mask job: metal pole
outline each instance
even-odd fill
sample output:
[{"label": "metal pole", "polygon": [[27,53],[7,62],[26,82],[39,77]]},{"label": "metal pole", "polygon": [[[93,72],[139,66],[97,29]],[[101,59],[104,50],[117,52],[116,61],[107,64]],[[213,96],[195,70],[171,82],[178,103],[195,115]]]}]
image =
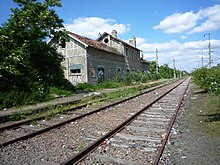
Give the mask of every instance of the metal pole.
[{"label": "metal pole", "polygon": [[210,37],[210,33],[204,34],[204,38],[206,35],[208,35],[209,39],[209,44],[208,46],[209,50],[209,61],[208,65],[210,69],[211,67],[211,48]]},{"label": "metal pole", "polygon": [[158,66],[158,49],[156,49],[156,72],[157,76],[159,72],[158,69],[159,71]]}]

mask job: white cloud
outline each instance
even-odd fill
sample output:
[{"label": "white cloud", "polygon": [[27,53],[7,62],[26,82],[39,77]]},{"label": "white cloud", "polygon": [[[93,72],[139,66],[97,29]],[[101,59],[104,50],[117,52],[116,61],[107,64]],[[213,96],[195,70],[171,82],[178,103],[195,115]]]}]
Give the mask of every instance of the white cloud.
[{"label": "white cloud", "polygon": [[183,32],[192,28],[196,25],[197,15],[195,14],[191,11],[192,12],[180,13],[174,14],[169,16],[163,20],[161,21],[159,25],[153,27],[153,29],[158,30],[158,29],[162,30],[167,33],[171,34],[172,33],[176,33]]},{"label": "white cloud", "polygon": [[122,34],[128,32],[130,29],[130,25],[128,24],[123,24],[115,23],[117,22],[113,19],[107,19],[96,17],[79,17],[70,22],[66,24],[64,24],[65,28],[70,31],[78,34],[92,38],[97,38],[99,33],[101,33],[106,32],[111,33],[112,30],[117,30],[118,34]]},{"label": "white cloud", "polygon": [[[155,60],[156,56],[156,48],[158,49],[159,63],[159,65],[168,64],[169,64],[169,67],[173,67],[173,60],[175,57],[176,65],[177,69],[183,69],[189,71],[189,72],[198,67],[198,64],[201,68],[202,62],[202,57],[201,50],[203,50],[203,53],[204,65],[208,65],[208,40],[201,41],[197,41],[181,43],[176,41],[177,40],[172,40],[168,42],[160,43],[154,43],[150,44],[145,42],[141,42],[139,43],[137,39],[137,47],[143,50],[145,59],[150,61]],[[213,40],[215,39],[211,40],[211,47],[213,52],[212,54],[212,58],[214,62],[213,65],[215,65],[220,62],[220,59],[217,58],[220,52],[220,40]]]},{"label": "white cloud", "polygon": [[137,44],[140,44],[138,45],[145,43],[146,41],[146,39],[140,37],[136,37]]},{"label": "white cloud", "polygon": [[199,21],[200,20],[204,20],[200,25],[192,29],[189,33],[189,34],[194,33],[200,32],[211,31],[216,30],[220,28],[220,5],[217,5],[204,9],[201,10],[197,13]]},{"label": "white cloud", "polygon": [[182,34],[181,39],[187,39],[188,37],[184,35],[183,36]]},{"label": "white cloud", "polygon": [[213,31],[214,30],[220,29],[220,5],[214,5],[214,6],[199,10],[197,13],[192,12],[178,13],[169,16],[162,20],[159,25],[153,27],[154,30],[161,30],[168,34],[175,33],[187,32],[189,34],[201,32]]}]

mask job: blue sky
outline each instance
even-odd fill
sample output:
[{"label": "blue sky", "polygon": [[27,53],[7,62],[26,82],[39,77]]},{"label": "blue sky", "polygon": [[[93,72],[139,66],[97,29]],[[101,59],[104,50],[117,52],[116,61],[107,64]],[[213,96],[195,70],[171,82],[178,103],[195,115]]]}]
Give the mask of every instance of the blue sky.
[{"label": "blue sky", "polygon": [[[208,36],[204,37],[204,34],[210,33],[211,39],[211,45],[212,51],[211,56],[213,61],[212,65],[215,65],[220,62],[220,0],[156,0],[152,1],[144,0],[111,0],[107,1],[99,0],[82,0],[78,1],[72,0],[61,0],[63,8],[56,8],[58,15],[64,20],[64,24],[67,29],[71,31],[93,39],[97,38],[99,33],[108,32],[110,33],[113,29],[117,30],[119,38],[127,41],[135,35],[137,39],[137,47],[144,51],[144,58],[147,60],[155,60],[155,50],[159,49],[159,65],[167,64],[171,67],[173,67],[173,59],[175,58],[177,69],[191,71],[195,68],[202,66],[202,51],[203,53],[203,65],[207,65],[208,61]],[[1,12],[0,17],[0,25],[9,18],[10,7],[16,7],[11,0],[1,0],[0,3]]]}]

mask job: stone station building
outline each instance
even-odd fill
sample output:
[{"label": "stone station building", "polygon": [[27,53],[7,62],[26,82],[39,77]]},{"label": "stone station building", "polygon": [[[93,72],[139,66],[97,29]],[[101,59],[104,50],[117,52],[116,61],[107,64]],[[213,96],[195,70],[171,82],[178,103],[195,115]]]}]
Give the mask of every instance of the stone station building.
[{"label": "stone station building", "polygon": [[104,33],[96,40],[91,39],[71,32],[67,32],[70,38],[70,41],[65,43],[58,46],[58,52],[62,54],[65,59],[62,64],[65,68],[64,72],[66,77],[71,83],[75,85],[79,83],[85,83],[96,84],[102,80],[114,80],[116,73],[122,77],[124,76],[126,72],[132,72],[136,70],[140,70],[141,72],[145,72],[149,70],[150,63],[143,59],[143,53],[140,49],[136,48],[136,38],[131,39],[128,43],[117,38],[117,31],[113,30],[112,34]]}]

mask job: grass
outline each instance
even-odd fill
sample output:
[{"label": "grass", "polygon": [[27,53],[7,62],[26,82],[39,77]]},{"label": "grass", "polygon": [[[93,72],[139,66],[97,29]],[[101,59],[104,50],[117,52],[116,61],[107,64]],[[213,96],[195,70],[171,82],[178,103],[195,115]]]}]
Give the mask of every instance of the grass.
[{"label": "grass", "polygon": [[203,123],[201,129],[202,127],[202,131],[209,135],[214,136],[220,137],[220,96],[217,96],[212,93],[205,92],[199,88],[197,87],[196,91],[201,91],[199,92],[194,92],[198,97],[196,102],[194,102],[193,107],[194,114],[196,111],[197,117],[198,115],[198,120]]},{"label": "grass", "polygon": [[[41,116],[45,116],[45,120],[49,120],[59,114],[62,115],[62,114],[66,114],[69,109],[81,105],[86,104],[90,107],[94,107],[101,104],[105,102],[109,102],[133,96],[140,93],[143,90],[152,86],[158,85],[163,83],[167,81],[162,81],[160,82],[155,82],[151,84],[145,85],[147,84],[137,85],[139,86],[130,87],[125,89],[121,89],[114,92],[106,93],[102,93],[101,95],[97,96],[92,96],[84,98],[80,103],[71,105],[60,105],[56,106],[56,107],[52,105],[48,105],[48,108],[45,110],[29,115],[31,114],[24,114],[23,112],[19,112],[14,114],[10,117],[10,120],[15,121],[16,121],[27,118],[28,119],[34,120],[36,118]],[[109,86],[108,85],[108,83],[103,83],[105,84],[100,85],[98,89],[101,89],[106,87],[106,86],[110,87],[118,87],[122,85],[120,84],[112,84]],[[86,84],[85,84],[83,85],[88,85]]]},{"label": "grass", "polygon": [[51,95],[54,94],[61,96],[69,96],[73,94],[73,92],[71,91],[69,91],[57,88],[58,87],[51,87],[50,89],[50,93]]},{"label": "grass", "polygon": [[208,134],[215,136],[219,136],[220,138],[220,105],[219,98],[220,96],[216,96],[212,94],[209,94],[209,98],[204,103],[203,107],[204,113],[203,115],[206,122],[208,123],[207,126],[206,130]]}]

